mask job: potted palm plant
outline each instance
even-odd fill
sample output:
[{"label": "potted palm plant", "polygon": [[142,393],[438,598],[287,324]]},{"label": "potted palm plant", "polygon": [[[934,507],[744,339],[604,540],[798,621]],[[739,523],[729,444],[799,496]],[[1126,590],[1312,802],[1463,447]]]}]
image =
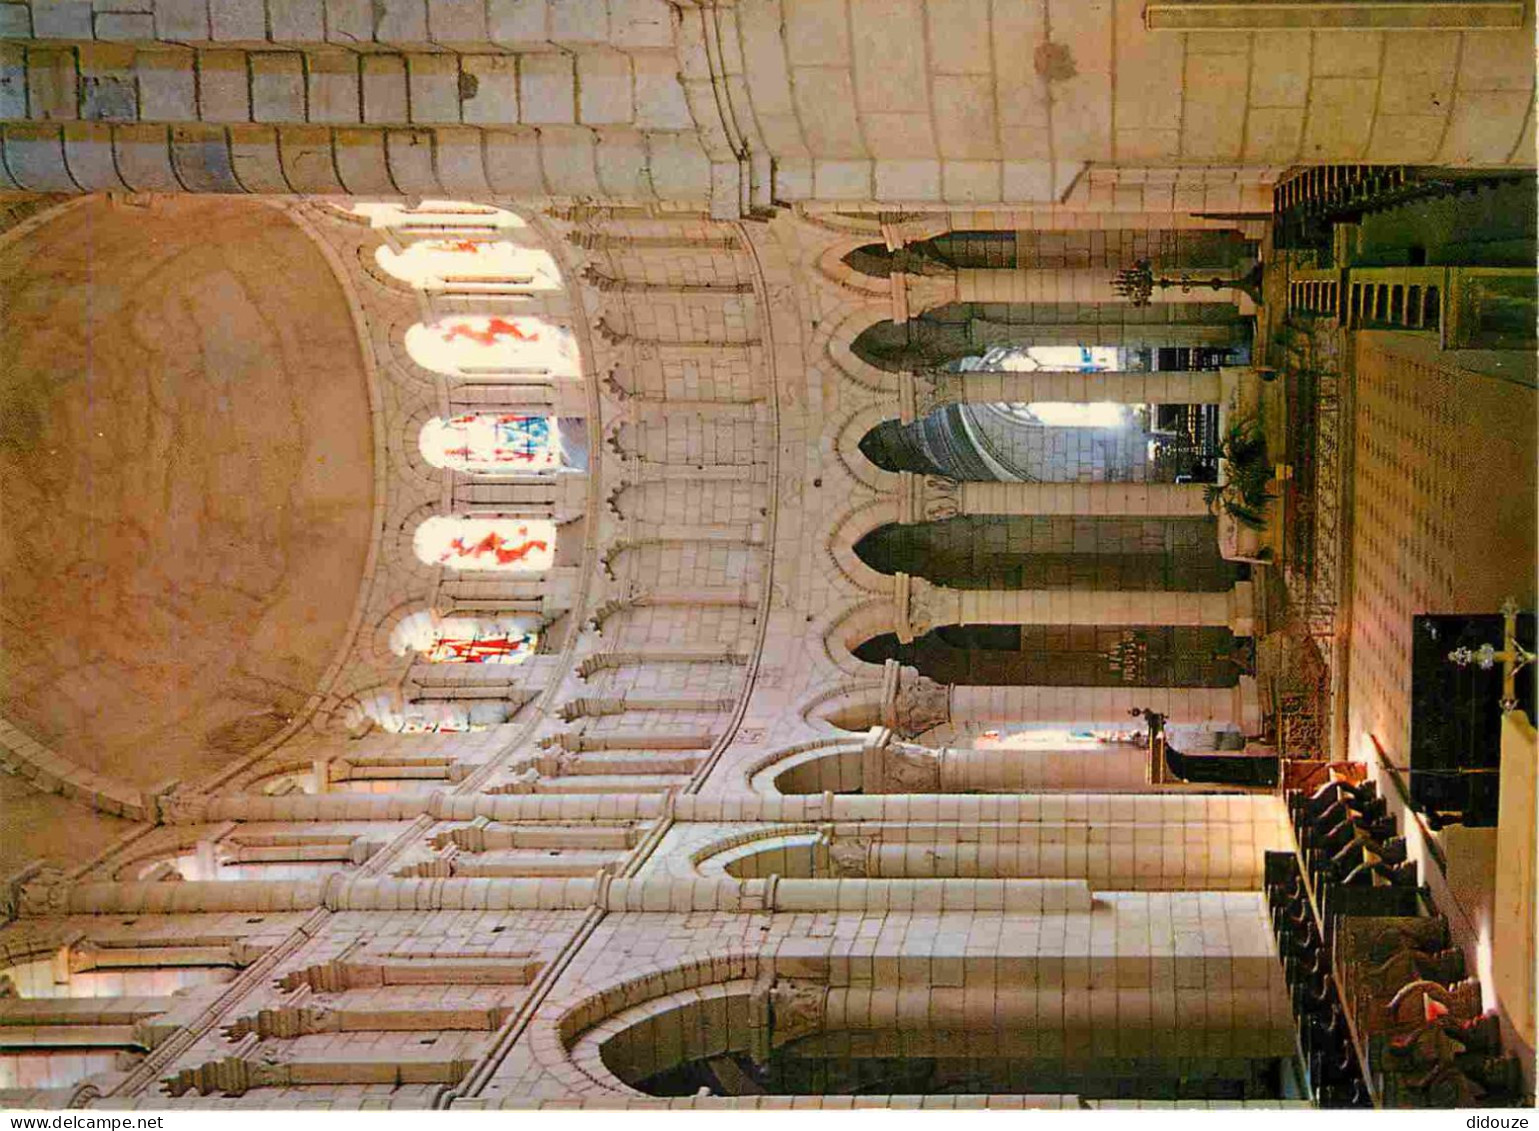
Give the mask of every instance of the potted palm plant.
[{"label": "potted palm plant", "polygon": [[1224,481],[1204,486],[1204,500],[1210,511],[1220,518],[1221,528],[1226,518],[1236,526],[1233,539],[1235,556],[1265,560],[1271,553],[1260,548],[1260,535],[1267,527],[1268,509],[1276,497],[1269,489],[1274,470],[1268,461],[1264,434],[1255,419],[1247,417],[1231,422],[1221,444],[1221,476]]}]

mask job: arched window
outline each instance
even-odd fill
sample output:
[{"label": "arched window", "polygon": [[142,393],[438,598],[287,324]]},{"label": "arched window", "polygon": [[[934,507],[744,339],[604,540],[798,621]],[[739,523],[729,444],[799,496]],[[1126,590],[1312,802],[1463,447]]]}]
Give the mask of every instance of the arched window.
[{"label": "arched window", "polygon": [[508,241],[467,234],[417,240],[400,251],[383,245],[376,250],[376,260],[383,271],[415,287],[444,286],[467,282],[473,283],[496,282],[515,286],[521,291],[556,291],[561,289],[561,277],[553,257],[544,250],[519,247]]},{"label": "arched window", "polygon": [[400,655],[411,649],[429,663],[480,663],[510,665],[521,664],[536,652],[540,640],[538,617],[501,617],[491,618],[457,617],[437,619],[426,613],[405,618],[392,635],[391,646]]},{"label": "arched window", "polygon": [[582,373],[574,334],[566,327],[554,325],[540,318],[493,315],[452,315],[429,324],[417,323],[406,332],[405,343],[409,356],[422,367],[451,376],[521,376],[577,379]]},{"label": "arched window", "polygon": [[368,218],[374,229],[392,229],[398,233],[459,234],[495,235],[527,228],[526,222],[514,213],[488,205],[466,202],[438,200],[425,200],[414,207],[400,203],[357,203],[345,211]]},{"label": "arched window", "polygon": [[557,419],[549,417],[490,413],[470,413],[447,418],[435,417],[427,422],[420,433],[419,442],[424,458],[435,467],[486,473],[551,470],[568,464]]},{"label": "arched window", "polygon": [[977,356],[962,358],[957,367],[960,372],[1073,372],[1086,373],[1137,370],[1143,362],[1134,350],[1112,346],[1060,345],[1023,347],[1015,346],[994,347]]},{"label": "arched window", "polygon": [[483,700],[463,702],[416,702],[408,704],[401,713],[381,723],[382,729],[404,734],[423,733],[463,733],[480,732],[507,722],[510,714],[509,703]]},{"label": "arched window", "polygon": [[550,520],[488,519],[436,516],[426,520],[418,527],[414,539],[414,549],[422,561],[455,569],[513,572],[541,572],[553,564],[556,541],[556,524]]}]

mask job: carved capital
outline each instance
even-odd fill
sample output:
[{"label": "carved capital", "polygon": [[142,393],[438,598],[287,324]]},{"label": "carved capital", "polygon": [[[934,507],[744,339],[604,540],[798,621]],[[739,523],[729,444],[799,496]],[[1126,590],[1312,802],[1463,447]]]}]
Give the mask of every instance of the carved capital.
[{"label": "carved capital", "polygon": [[960,618],[960,593],[899,572],[895,577],[895,601],[898,613],[897,634],[901,642],[907,643],[939,626],[956,623]]},{"label": "carved capital", "polygon": [[920,675],[916,668],[900,666],[893,703],[890,726],[898,734],[906,738],[912,738],[950,722],[950,687]]},{"label": "carved capital", "polygon": [[923,477],[921,500],[918,511],[923,521],[940,521],[956,517],[961,511],[961,484],[957,481],[943,476],[927,475]]},{"label": "carved capital", "polygon": [[824,985],[808,982],[780,980],[773,985],[769,993],[771,1046],[775,1048],[822,1031],[825,1023],[828,990]]},{"label": "carved capital", "polygon": [[919,372],[906,372],[900,375],[900,399],[903,423],[909,423],[923,419],[936,409],[963,399],[963,375],[940,370],[926,370]]},{"label": "carved capital", "polygon": [[961,483],[946,477],[899,471],[900,480],[898,521],[902,524],[949,520],[961,513]]},{"label": "carved capital", "polygon": [[938,792],[940,787],[940,754],[929,748],[905,742],[890,742],[883,751],[883,771],[885,792],[929,793]]},{"label": "carved capital", "polygon": [[822,839],[827,851],[831,870],[836,877],[864,878],[869,875],[868,855],[871,842],[868,838],[852,837],[835,840],[831,833],[825,833]]}]

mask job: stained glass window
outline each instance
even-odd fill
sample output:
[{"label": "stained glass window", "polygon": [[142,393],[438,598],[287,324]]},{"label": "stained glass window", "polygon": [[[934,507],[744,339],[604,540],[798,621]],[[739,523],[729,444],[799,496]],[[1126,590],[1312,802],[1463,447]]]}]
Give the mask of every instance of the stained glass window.
[{"label": "stained glass window", "polygon": [[582,375],[575,338],[570,329],[533,317],[477,315],[453,315],[428,324],[419,323],[409,328],[404,339],[408,354],[423,367],[450,375],[485,376],[576,377]]},{"label": "stained glass window", "polygon": [[485,413],[474,413],[447,418],[434,418],[425,425],[419,438],[424,457],[435,466],[482,472],[517,471],[542,471],[562,467],[566,462],[556,421],[546,417]]},{"label": "stained glass window", "polygon": [[550,520],[490,519],[434,517],[424,521],[418,528],[414,540],[415,551],[422,561],[455,569],[518,572],[539,572],[547,569],[553,564],[556,538],[556,524]]},{"label": "stained glass window", "polygon": [[542,250],[519,247],[506,240],[450,233],[443,238],[421,239],[398,251],[384,245],[376,250],[376,261],[385,272],[414,286],[449,285],[456,283],[497,282],[517,287],[521,291],[555,291],[561,288],[560,272],[550,254]]},{"label": "stained glass window", "polygon": [[438,636],[425,651],[424,658],[433,663],[479,663],[513,665],[522,663],[534,654],[539,642],[539,633],[510,631],[502,625],[471,620],[445,621]]}]

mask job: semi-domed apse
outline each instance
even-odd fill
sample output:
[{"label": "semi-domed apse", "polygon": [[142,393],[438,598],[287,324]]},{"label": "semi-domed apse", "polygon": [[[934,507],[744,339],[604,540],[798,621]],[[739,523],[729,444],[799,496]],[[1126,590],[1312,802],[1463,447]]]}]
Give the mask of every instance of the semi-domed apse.
[{"label": "semi-domed apse", "polygon": [[58,213],[0,249],[0,686],[0,715],[22,731],[89,770],[144,787],[170,778],[197,779],[276,734],[303,709],[346,641],[369,550],[373,487],[370,405],[365,364],[347,295],[318,246],[282,211],[246,200],[159,197],[147,208],[95,197]]}]

